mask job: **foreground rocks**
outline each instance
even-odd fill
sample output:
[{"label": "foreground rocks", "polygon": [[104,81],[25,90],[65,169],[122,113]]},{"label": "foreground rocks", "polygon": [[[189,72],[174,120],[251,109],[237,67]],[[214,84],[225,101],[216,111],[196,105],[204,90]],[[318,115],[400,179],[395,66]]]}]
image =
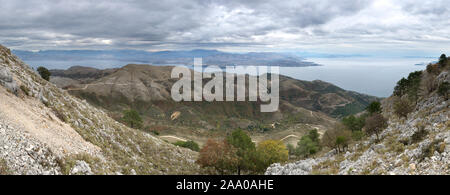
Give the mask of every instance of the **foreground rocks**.
[{"label": "foreground rocks", "polygon": [[[450,174],[450,124],[449,120],[450,112],[449,105],[450,101],[433,93],[428,97],[419,101],[414,112],[410,113],[406,119],[397,117],[392,111],[392,97],[383,101],[383,113],[389,120],[389,126],[380,136],[381,140],[379,143],[375,142],[375,136],[370,137],[351,146],[346,154],[335,154],[331,152],[321,157],[303,160],[293,163],[283,165],[275,164],[268,168],[266,172],[267,175],[298,175],[321,174],[340,174],[338,175],[359,174],[410,175],[420,174],[421,175],[435,175]],[[448,72],[444,71],[437,79],[438,82],[449,81]]]}]

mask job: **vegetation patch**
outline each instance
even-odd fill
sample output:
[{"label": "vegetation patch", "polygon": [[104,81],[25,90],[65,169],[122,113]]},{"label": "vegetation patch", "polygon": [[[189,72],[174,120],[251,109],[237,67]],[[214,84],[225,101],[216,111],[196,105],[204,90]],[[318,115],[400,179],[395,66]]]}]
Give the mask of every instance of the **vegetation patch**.
[{"label": "vegetation patch", "polygon": [[7,162],[3,159],[0,159],[0,175],[8,175],[12,174],[6,163]]},{"label": "vegetation patch", "polygon": [[58,158],[57,161],[58,164],[61,169],[61,173],[65,175],[69,175],[71,170],[75,166],[77,161],[83,161],[89,164],[94,174],[100,174],[104,173],[101,171],[99,166],[101,162],[99,158],[95,157],[92,156],[88,154],[82,153],[83,154],[78,154],[69,156],[64,158]]}]

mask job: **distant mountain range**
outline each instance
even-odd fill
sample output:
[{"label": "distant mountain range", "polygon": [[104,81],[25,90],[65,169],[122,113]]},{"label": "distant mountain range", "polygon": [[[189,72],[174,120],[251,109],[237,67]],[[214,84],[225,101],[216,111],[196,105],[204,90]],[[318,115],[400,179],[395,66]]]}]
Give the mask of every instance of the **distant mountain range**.
[{"label": "distant mountain range", "polygon": [[[151,52],[139,50],[48,50],[35,52],[19,50],[13,50],[15,54],[25,61],[49,61],[49,60],[58,61],[73,61],[74,65],[87,65],[83,64],[75,64],[79,61],[94,61],[98,60],[115,61],[123,62],[123,64],[134,63],[139,63],[157,65],[193,65],[194,58],[203,58],[203,65],[209,65],[228,66],[233,65],[250,66],[274,66],[293,67],[320,66],[312,62],[305,61],[305,59],[293,54],[268,52],[233,53],[219,51],[217,50],[202,50],[180,51],[167,51]],[[66,67],[56,67],[52,64],[50,68],[68,68]],[[46,66],[45,62],[40,65]]]}]

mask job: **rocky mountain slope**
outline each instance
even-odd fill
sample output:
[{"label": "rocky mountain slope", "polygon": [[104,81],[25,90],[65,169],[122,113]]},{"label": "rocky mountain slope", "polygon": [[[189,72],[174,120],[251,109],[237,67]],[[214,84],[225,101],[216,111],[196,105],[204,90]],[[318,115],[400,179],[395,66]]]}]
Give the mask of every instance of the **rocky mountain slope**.
[{"label": "rocky mountain slope", "polygon": [[[390,174],[394,175],[417,174],[450,174],[450,123],[449,119],[450,113],[449,105],[450,101],[445,99],[444,96],[438,94],[435,89],[431,88],[430,92],[423,93],[415,106],[414,111],[408,114],[407,118],[401,118],[394,114],[394,102],[397,97],[393,96],[382,101],[383,114],[385,118],[389,119],[387,128],[381,133],[379,142],[376,141],[376,136],[374,135],[350,145],[347,152],[336,154],[336,150],[332,150],[324,155],[295,162],[283,165],[275,164],[267,169],[266,174],[271,175],[297,175],[320,174]],[[448,70],[450,66],[447,64],[447,68],[443,70],[433,79],[429,83],[436,86],[450,81],[450,77]],[[423,71],[422,75],[427,75],[426,71]],[[430,72],[432,67],[430,64]]]},{"label": "rocky mountain slope", "polygon": [[53,84],[42,79],[30,68],[14,55],[6,48],[0,45],[0,174],[196,174],[200,173],[200,168],[194,163],[197,153],[184,149],[176,147],[150,135],[124,126],[108,116],[105,112],[71,95]]}]

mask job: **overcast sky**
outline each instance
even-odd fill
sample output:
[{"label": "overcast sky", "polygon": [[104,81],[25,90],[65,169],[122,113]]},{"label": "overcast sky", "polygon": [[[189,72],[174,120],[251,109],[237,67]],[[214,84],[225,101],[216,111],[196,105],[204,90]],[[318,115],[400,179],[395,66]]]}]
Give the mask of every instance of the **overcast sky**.
[{"label": "overcast sky", "polygon": [[249,51],[301,51],[331,53],[381,54],[386,53],[402,55],[417,55],[421,56],[434,55],[450,50],[450,0],[419,1],[415,0],[324,0],[245,0],[240,1],[226,0],[98,0],[0,0],[0,43],[10,48],[28,50],[63,49],[143,49],[151,51],[164,50],[185,50],[197,48],[244,52]]}]

